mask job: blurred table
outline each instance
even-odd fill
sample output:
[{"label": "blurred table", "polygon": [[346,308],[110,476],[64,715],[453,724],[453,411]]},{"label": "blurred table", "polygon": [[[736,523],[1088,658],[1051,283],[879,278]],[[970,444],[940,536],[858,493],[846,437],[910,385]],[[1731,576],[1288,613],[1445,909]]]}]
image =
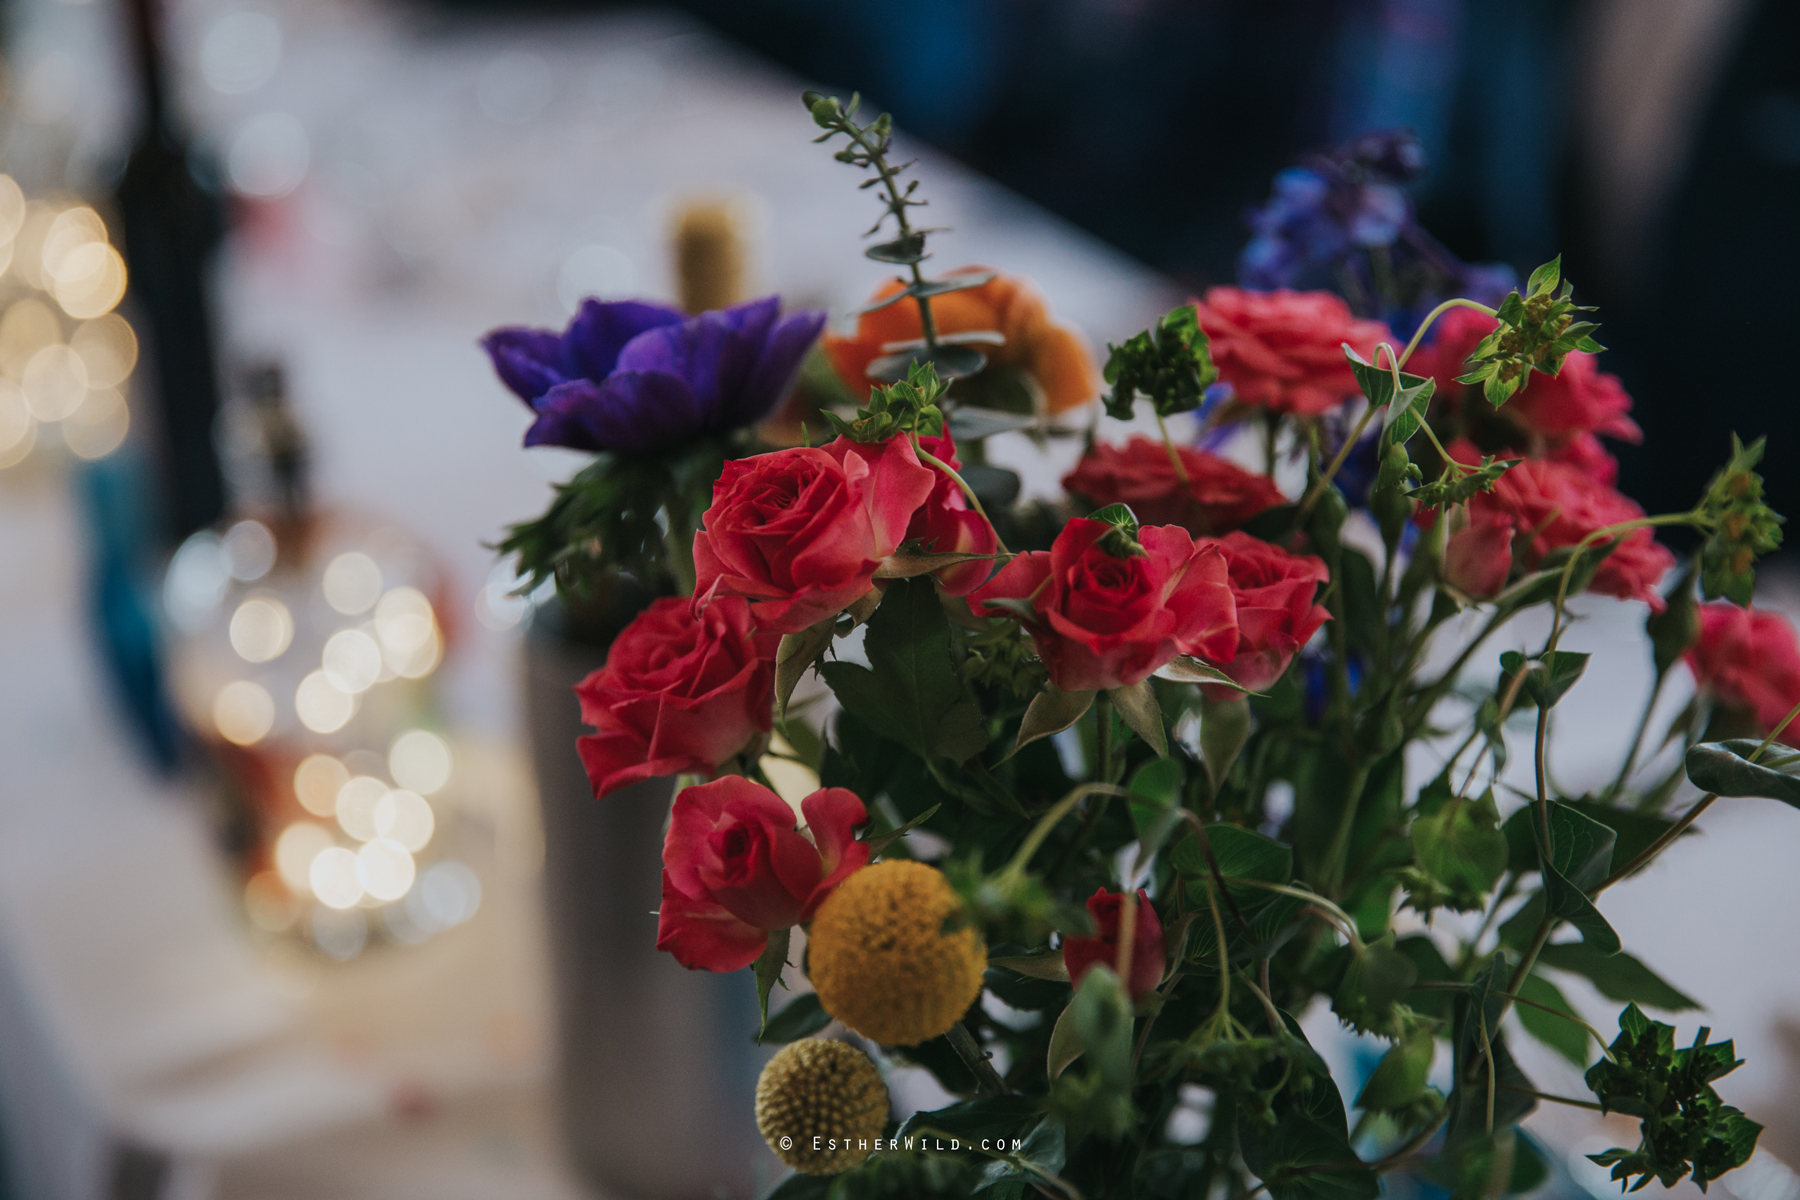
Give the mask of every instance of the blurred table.
[{"label": "blurred table", "polygon": [[[30,1197],[575,1196],[547,1134],[545,985],[535,888],[533,798],[521,771],[517,632],[479,623],[475,607],[503,524],[536,513],[577,456],[518,448],[529,414],[495,382],[475,338],[499,323],[561,324],[578,294],[671,296],[666,227],[675,203],[696,193],[738,196],[754,216],[754,288],[845,313],[887,273],[861,257],[859,236],[878,211],[853,174],[815,145],[793,81],[675,16],[649,12],[534,24],[479,25],[362,4],[275,2],[250,10],[193,0],[171,5],[186,108],[231,179],[275,195],[248,201],[222,270],[220,312],[228,365],[272,354],[287,363],[295,407],[314,443],[317,493],[331,504],[391,517],[419,532],[451,568],[467,637],[441,675],[452,725],[491,771],[489,810],[506,867],[475,922],[422,948],[329,967],[270,952],[249,938],[211,844],[195,787],[149,780],[113,714],[84,630],[80,533],[66,482],[47,464],[0,479],[0,762],[0,1109],[9,1175]],[[1631,946],[1676,985],[1716,1005],[1709,1021],[1752,1059],[1722,1090],[1764,1122],[1794,1111],[1774,1023],[1792,1009],[1800,967],[1769,949],[1800,937],[1800,817],[1770,804],[1747,802],[1708,813],[1705,834],[1608,896],[1606,912]],[[1164,280],[943,157],[923,152],[918,169],[942,266],[977,260],[1029,275],[1097,345],[1133,333],[1183,297]],[[1627,737],[1644,678],[1635,606],[1592,603],[1565,648],[1613,647],[1564,709],[1552,764],[1569,786],[1597,783]],[[110,8],[38,1],[19,20],[23,102],[75,79],[74,123],[89,143],[125,129]],[[1555,1145],[1634,1132],[1561,1110],[1533,1121]],[[1525,1043],[1519,1054],[1547,1090],[1580,1093],[1572,1071]],[[1605,1029],[1616,1007],[1575,986],[1570,997]],[[1356,1049],[1318,1012],[1308,1022],[1346,1062]],[[1047,489],[1061,473],[1056,462],[1031,466],[1028,483]],[[261,19],[277,32],[272,67],[245,75],[269,43]]]}]

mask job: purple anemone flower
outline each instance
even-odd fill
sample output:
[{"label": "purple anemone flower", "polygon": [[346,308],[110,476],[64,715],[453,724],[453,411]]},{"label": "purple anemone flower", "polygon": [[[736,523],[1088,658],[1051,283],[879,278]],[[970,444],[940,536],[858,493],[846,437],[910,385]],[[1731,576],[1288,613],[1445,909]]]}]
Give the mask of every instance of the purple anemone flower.
[{"label": "purple anemone flower", "polygon": [[803,310],[781,316],[776,296],[690,317],[677,309],[635,301],[607,302],[586,298],[564,333],[512,326],[493,330],[481,340],[503,382],[538,415],[525,436],[524,445],[559,445],[588,451],[654,452],[694,438],[747,426],[765,417],[785,393],[826,319],[822,310]]}]

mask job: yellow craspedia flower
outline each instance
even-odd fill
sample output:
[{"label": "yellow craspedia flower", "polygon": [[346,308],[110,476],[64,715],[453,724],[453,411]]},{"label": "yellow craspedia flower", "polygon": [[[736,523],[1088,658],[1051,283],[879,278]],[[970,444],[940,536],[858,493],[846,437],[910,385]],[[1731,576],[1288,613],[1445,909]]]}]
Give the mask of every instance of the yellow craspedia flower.
[{"label": "yellow craspedia flower", "polygon": [[808,1038],[785,1046],[763,1069],[756,1090],[756,1122],[765,1141],[784,1163],[803,1174],[834,1175],[856,1167],[878,1144],[889,1115],[889,1094],[876,1066],[865,1053],[847,1043]]},{"label": "yellow craspedia flower", "polygon": [[818,909],[808,935],[808,973],[825,1010],[855,1031],[882,1045],[911,1046],[946,1033],[980,994],[987,952],[979,932],[970,926],[944,933],[945,922],[963,912],[961,899],[939,870],[911,860],[887,860],[853,873]]}]

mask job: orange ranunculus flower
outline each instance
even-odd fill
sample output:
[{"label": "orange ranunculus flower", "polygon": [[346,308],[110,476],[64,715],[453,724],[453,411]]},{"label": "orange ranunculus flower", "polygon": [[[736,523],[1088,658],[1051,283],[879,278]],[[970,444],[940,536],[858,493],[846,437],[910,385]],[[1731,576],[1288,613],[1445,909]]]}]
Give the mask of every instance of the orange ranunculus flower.
[{"label": "orange ranunculus flower", "polygon": [[[999,274],[983,286],[932,296],[930,306],[940,334],[998,331],[1005,339],[1004,345],[981,347],[993,365],[1018,370],[1032,377],[1045,394],[1047,413],[1054,415],[1080,406],[1099,394],[1102,382],[1080,334],[1068,324],[1053,321],[1043,297],[1022,277]],[[883,345],[920,338],[922,330],[917,302],[904,300],[859,317],[853,336],[826,336],[823,348],[842,379],[859,397],[866,396],[870,385],[866,372],[870,363],[884,354]],[[895,278],[878,289],[871,300],[879,300],[904,288],[905,281]],[[990,270],[981,266],[959,268],[953,275]]]}]

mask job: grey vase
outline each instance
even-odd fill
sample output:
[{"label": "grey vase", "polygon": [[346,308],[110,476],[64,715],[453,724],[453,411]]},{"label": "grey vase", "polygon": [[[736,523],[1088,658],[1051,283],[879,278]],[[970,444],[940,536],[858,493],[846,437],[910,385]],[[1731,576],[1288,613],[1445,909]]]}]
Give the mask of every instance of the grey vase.
[{"label": "grey vase", "polygon": [[545,841],[544,872],[555,990],[557,1095],[562,1136],[574,1167],[607,1196],[673,1200],[749,1197],[775,1164],[754,1128],[755,1079],[769,1052],[755,1046],[756,1002],[750,972],[721,975],[686,970],[655,948],[663,840],[675,780],[650,779],[596,801],[575,747],[583,731],[573,685],[605,661],[604,645],[643,603],[629,590],[583,621],[582,637],[569,637],[570,622],[555,608],[540,609],[527,636],[527,708]]}]

